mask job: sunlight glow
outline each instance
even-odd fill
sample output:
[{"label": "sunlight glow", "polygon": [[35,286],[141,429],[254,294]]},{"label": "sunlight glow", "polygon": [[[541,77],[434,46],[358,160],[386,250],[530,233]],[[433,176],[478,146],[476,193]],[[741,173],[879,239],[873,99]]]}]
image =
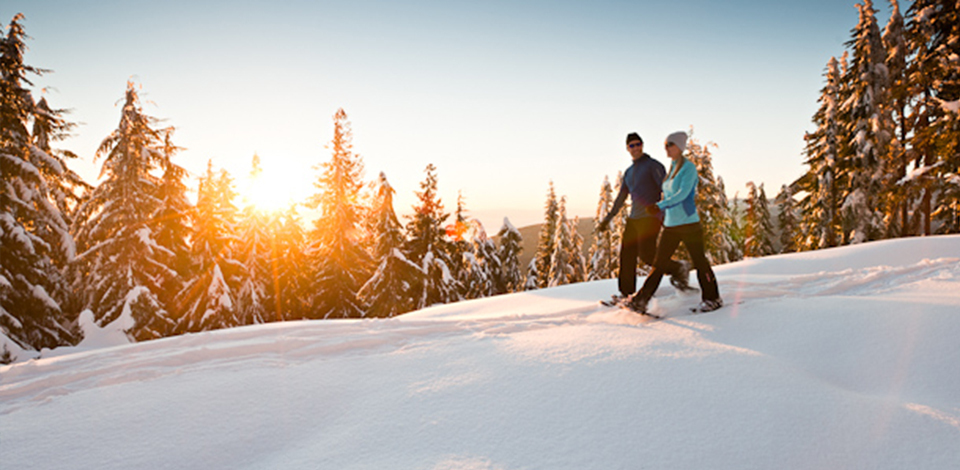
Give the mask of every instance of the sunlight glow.
[{"label": "sunlight glow", "polygon": [[296,178],[294,173],[276,168],[263,168],[259,159],[255,155],[252,171],[238,182],[238,191],[241,201],[241,208],[251,205],[264,212],[277,212],[285,210],[295,203],[303,202],[302,187],[310,187],[309,180],[301,181]]}]

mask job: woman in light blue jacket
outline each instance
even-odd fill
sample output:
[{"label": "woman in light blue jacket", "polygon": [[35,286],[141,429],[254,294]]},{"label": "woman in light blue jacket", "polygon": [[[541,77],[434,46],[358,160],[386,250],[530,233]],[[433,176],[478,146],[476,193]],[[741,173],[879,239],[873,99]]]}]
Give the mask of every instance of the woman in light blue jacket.
[{"label": "woman in light blue jacket", "polygon": [[631,308],[641,312],[646,312],[648,302],[659,286],[661,280],[669,265],[671,257],[682,242],[687,248],[696,271],[703,299],[697,311],[706,312],[718,309],[723,305],[716,279],[705,253],[703,232],[695,202],[699,178],[695,164],[687,160],[683,156],[688,135],[683,131],[670,134],[665,141],[666,152],[672,161],[670,169],[662,185],[663,199],[656,204],[656,208],[664,212],[663,232],[661,234],[653,269],[650,273],[641,289],[631,300]]}]

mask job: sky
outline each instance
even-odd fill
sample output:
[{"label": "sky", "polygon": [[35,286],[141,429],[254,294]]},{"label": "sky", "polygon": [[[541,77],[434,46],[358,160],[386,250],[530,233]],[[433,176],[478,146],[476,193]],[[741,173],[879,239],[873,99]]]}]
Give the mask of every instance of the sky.
[{"label": "sky", "polygon": [[[263,187],[283,201],[303,201],[316,191],[317,165],[329,160],[334,114],[342,107],[351,122],[354,149],[365,165],[365,179],[374,182],[382,171],[396,190],[395,208],[400,215],[411,213],[427,164],[437,167],[439,193],[447,211],[452,212],[461,193],[468,212],[494,234],[507,216],[516,227],[541,222],[550,181],[566,200],[568,216],[593,217],[604,177],[613,178],[631,163],[624,144],[626,133],[637,131],[646,142],[646,153],[668,165],[662,141],[672,131],[692,129],[700,143],[714,142],[714,172],[724,179],[729,195],[744,194],[746,182],[763,183],[770,198],[803,173],[803,134],[811,129],[827,60],[842,53],[859,16],[852,0],[677,2],[631,1],[340,1],[130,1],[4,0],[0,5],[0,19],[5,25],[19,11],[28,36],[27,64],[53,71],[33,79],[35,97],[45,96],[52,107],[70,109],[69,119],[80,124],[60,146],[80,156],[71,166],[90,182],[96,182],[102,160],[93,159],[99,143],[117,127],[126,83],[132,79],[140,90],[145,112],[176,128],[173,143],[185,148],[174,160],[191,172],[193,188],[208,162],[233,174],[241,194],[252,193],[247,178],[255,152],[263,161]],[[882,0],[877,4],[880,25],[886,24],[890,7]]]}]

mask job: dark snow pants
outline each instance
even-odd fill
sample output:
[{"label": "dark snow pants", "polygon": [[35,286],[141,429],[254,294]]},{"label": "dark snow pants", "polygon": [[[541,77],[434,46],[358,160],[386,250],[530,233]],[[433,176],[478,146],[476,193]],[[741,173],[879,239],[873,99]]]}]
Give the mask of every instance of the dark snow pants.
[{"label": "dark snow pants", "polygon": [[676,262],[671,260],[673,254],[682,242],[689,253],[694,267],[697,271],[697,276],[703,300],[716,300],[720,298],[717,282],[709,262],[706,258],[704,244],[704,236],[701,224],[696,223],[664,228],[660,238],[653,269],[642,287],[639,295],[644,299],[649,300],[658,288],[664,274],[668,274]]},{"label": "dark snow pants", "polygon": [[[646,264],[653,267],[657,252],[657,242],[661,227],[661,221],[655,217],[643,217],[635,219],[627,219],[621,242],[619,278],[619,291],[625,296],[632,295],[636,290],[636,274],[638,258]],[[669,274],[676,273],[680,268],[678,263],[668,259],[665,272]]]}]

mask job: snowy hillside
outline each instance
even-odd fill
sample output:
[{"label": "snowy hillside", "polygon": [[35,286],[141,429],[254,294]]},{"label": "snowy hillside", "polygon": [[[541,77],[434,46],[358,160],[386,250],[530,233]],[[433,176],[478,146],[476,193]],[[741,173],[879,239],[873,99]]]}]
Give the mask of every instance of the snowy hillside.
[{"label": "snowy hillside", "polygon": [[852,247],[745,261],[716,268],[726,306],[717,312],[695,316],[685,313],[699,298],[675,293],[665,282],[656,296],[655,310],[671,317],[657,322],[597,305],[615,290],[612,280],[436,307],[391,320],[296,322],[232,329],[62,355],[0,367],[0,460],[4,469],[185,469],[577,469],[958,468],[960,454],[960,236],[885,241]]}]

